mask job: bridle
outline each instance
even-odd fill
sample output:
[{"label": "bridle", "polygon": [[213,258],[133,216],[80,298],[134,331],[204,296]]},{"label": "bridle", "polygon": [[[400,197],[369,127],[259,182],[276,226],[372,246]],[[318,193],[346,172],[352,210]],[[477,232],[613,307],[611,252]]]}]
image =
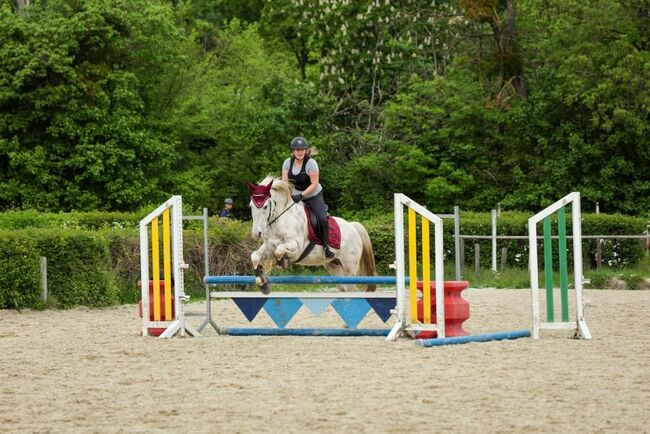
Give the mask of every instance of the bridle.
[{"label": "bridle", "polygon": [[252,193],[251,196],[251,200],[254,206],[259,209],[263,207],[266,202],[270,199],[271,201],[268,212],[267,219],[267,228],[269,228],[285,213],[295,205],[295,201],[285,209],[278,215],[272,219],[274,209],[277,209],[277,204],[271,195],[271,188],[273,181],[267,185],[256,185],[249,182],[247,184]]},{"label": "bridle", "polygon": [[[272,207],[269,207],[269,215],[267,218],[267,224],[269,228],[272,224],[276,222],[279,218],[296,204],[296,202],[292,202],[292,204],[290,205],[277,216],[271,220],[270,221],[272,210],[271,212]],[[273,199],[274,204],[277,208],[277,205]]]}]

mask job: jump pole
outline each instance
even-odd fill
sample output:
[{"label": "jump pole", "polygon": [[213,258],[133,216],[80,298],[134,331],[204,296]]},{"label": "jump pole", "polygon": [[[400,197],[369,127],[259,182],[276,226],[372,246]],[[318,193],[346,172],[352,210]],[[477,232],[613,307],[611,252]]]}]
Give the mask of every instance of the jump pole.
[{"label": "jump pole", "polygon": [[272,329],[270,328],[226,328],[223,333],[232,336],[297,336],[350,337],[373,336],[387,336],[391,329],[359,329],[311,328]]},{"label": "jump pole", "polygon": [[[322,275],[318,276],[302,275],[287,275],[285,276],[266,276],[270,283],[275,284],[346,284],[365,285],[369,284],[386,285],[395,285],[397,281],[396,276],[332,276]],[[209,285],[219,285],[228,284],[232,285],[241,284],[247,284],[252,285],[256,284],[256,276],[242,276],[234,275],[232,276],[206,276],[203,281]],[[409,278],[406,278],[406,282],[409,283]],[[261,296],[258,292],[256,296]],[[299,292],[295,295],[301,295]],[[371,292],[366,294],[372,294]]]},{"label": "jump pole", "polygon": [[483,342],[503,340],[511,340],[531,336],[530,330],[515,330],[513,331],[508,331],[491,333],[474,335],[429,339],[417,339],[415,342],[416,346],[427,347],[441,346],[446,345],[463,344],[473,342]]}]

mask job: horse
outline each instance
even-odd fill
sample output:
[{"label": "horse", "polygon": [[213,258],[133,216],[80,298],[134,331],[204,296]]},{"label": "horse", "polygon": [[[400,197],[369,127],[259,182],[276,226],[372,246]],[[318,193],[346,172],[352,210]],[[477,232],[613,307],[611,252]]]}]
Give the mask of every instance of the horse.
[{"label": "horse", "polygon": [[[323,246],[310,241],[307,217],[303,202],[294,203],[291,196],[293,186],[288,182],[269,175],[257,185],[248,181],[247,185],[251,192],[250,208],[253,222],[252,227],[252,238],[262,240],[261,246],[251,254],[251,261],[256,274],[256,282],[262,293],[269,294],[270,284],[264,275],[271,272],[274,260],[282,268],[287,268],[289,262],[306,266],[324,266],[329,273],[337,276],[376,275],[376,266],[371,241],[365,228],[359,222],[350,222],[338,217],[333,217],[340,228],[340,245],[338,249],[330,245],[330,249],[335,252],[335,258],[326,258]],[[340,291],[354,290],[354,285],[337,285]],[[377,285],[366,285],[365,291],[374,291]]]}]

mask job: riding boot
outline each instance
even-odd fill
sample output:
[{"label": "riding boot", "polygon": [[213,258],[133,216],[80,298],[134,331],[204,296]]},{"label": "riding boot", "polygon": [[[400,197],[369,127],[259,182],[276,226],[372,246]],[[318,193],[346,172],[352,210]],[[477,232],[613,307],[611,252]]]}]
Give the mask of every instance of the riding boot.
[{"label": "riding boot", "polygon": [[330,259],[335,257],[335,253],[330,250],[329,245],[329,226],[327,221],[320,223],[321,229],[321,240],[323,241],[323,245],[324,251],[326,258]]}]

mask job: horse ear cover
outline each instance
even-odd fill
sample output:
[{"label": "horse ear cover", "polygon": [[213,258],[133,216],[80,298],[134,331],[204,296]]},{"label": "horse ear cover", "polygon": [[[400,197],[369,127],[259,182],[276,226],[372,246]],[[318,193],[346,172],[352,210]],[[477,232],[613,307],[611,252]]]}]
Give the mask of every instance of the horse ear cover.
[{"label": "horse ear cover", "polygon": [[267,199],[271,196],[270,191],[273,184],[273,179],[268,185],[259,185],[253,184],[249,181],[247,181],[247,185],[251,192],[251,199],[257,208],[261,208]]}]

